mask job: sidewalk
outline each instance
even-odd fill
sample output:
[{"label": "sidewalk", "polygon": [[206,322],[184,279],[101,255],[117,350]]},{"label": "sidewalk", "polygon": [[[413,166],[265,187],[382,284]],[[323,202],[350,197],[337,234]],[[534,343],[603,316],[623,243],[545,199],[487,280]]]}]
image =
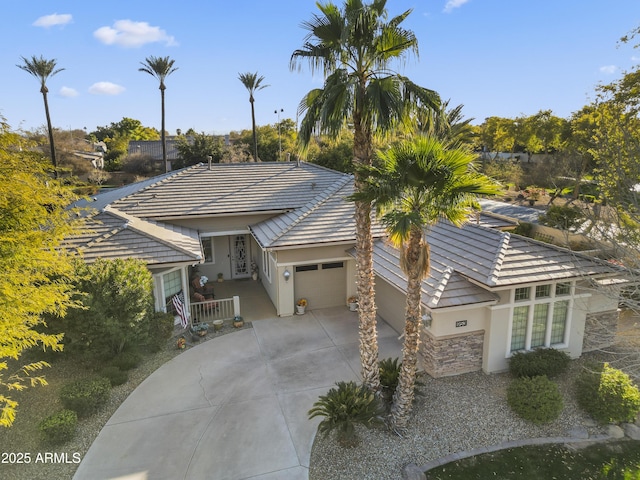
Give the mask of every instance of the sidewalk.
[{"label": "sidewalk", "polygon": [[[319,419],[308,420],[307,413],[315,401],[338,381],[360,381],[357,315],[342,307],[307,312],[304,316],[268,319],[253,322],[253,327],[208,341],[179,355],[152,374],[129,396],[107,423],[87,453],[74,476],[75,480],[96,480],[123,477],[133,479],[207,479],[300,480],[308,478],[309,457]],[[380,358],[400,356],[401,345],[396,332],[383,322],[379,322]]]}]

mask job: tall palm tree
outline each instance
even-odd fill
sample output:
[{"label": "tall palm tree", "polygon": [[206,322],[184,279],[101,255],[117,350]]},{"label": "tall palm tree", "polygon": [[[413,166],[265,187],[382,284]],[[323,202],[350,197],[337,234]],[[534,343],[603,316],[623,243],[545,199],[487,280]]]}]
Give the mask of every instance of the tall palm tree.
[{"label": "tall palm tree", "polygon": [[238,78],[248,91],[249,93],[249,99],[251,106],[252,124],[252,128],[254,149],[253,153],[254,161],[258,162],[257,142],[257,138],[255,117],[254,100],[255,102],[254,93],[257,91],[267,87],[270,85],[261,85],[265,78],[262,76],[258,76],[257,72],[253,73],[247,72],[248,73],[239,74]]},{"label": "tall palm tree", "polygon": [[[297,68],[302,60],[308,61],[312,71],[321,71],[324,75],[324,86],[308,92],[299,105],[299,113],[304,114],[298,139],[304,149],[308,146],[313,134],[322,133],[337,136],[344,127],[352,128],[354,135],[353,159],[356,191],[361,190],[367,175],[357,166],[368,166],[372,164],[374,135],[388,132],[400,124],[409,110],[418,104],[433,108],[439,104],[439,96],[433,91],[420,87],[391,69],[393,61],[403,61],[411,53],[418,55],[418,45],[416,35],[400,26],[411,12],[411,9],[387,21],[386,0],[374,0],[368,5],[359,0],[345,0],[342,10],[332,3],[317,3],[320,12],[301,25],[308,31],[303,47],[294,51],[290,63],[291,69]],[[355,204],[357,280],[359,315],[360,352],[363,382],[375,391],[380,390],[372,253],[371,220],[371,202],[358,200]]]},{"label": "tall palm tree", "polygon": [[472,162],[475,157],[469,150],[462,148],[448,148],[446,144],[434,138],[419,136],[414,139],[397,144],[379,155],[381,166],[368,169],[370,174],[366,187],[361,192],[354,194],[353,199],[373,200],[392,243],[400,249],[400,267],[407,277],[407,291],[402,365],[398,385],[394,394],[391,412],[391,425],[400,433],[405,427],[413,402],[421,320],[421,282],[430,272],[430,254],[425,235],[425,229],[443,219],[458,225],[464,222],[477,194],[496,194],[499,186],[490,179],[474,170]]},{"label": "tall palm tree", "polygon": [[52,128],[48,103],[48,89],[46,85],[47,79],[55,75],[65,68],[56,69],[56,59],[48,60],[41,56],[38,58],[32,55],[31,60],[21,56],[24,63],[23,65],[15,65],[19,68],[29,73],[39,79],[41,87],[40,90],[43,96],[48,131],[52,163],[54,168],[54,178],[58,177],[56,155]]},{"label": "tall palm tree", "polygon": [[165,172],[169,171],[167,159],[165,129],[165,92],[166,88],[165,81],[166,77],[177,70],[179,68],[173,66],[176,61],[167,57],[160,57],[150,56],[145,59],[145,62],[140,62],[143,67],[139,68],[139,71],[145,72],[153,76],[159,80],[159,88],[161,92],[161,135],[163,160],[165,167]]}]

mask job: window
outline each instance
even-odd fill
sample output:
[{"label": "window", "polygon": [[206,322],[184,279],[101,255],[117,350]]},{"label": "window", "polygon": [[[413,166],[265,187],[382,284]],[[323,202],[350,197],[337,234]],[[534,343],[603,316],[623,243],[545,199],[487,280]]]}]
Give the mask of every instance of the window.
[{"label": "window", "polygon": [[551,333],[551,337],[550,344],[555,344],[564,343],[565,334],[569,304],[568,300],[555,302],[552,320]]},{"label": "window", "polygon": [[201,240],[205,259],[205,263],[215,263],[214,241],[214,237],[202,237]]},{"label": "window", "polygon": [[569,295],[571,292],[571,284],[569,283],[558,283],[557,285],[556,283],[555,295],[558,296],[562,296]]},{"label": "window", "polygon": [[524,287],[522,288],[516,288],[515,293],[515,301],[519,301],[528,300],[530,295],[530,288],[528,287]]},{"label": "window", "polygon": [[179,292],[182,288],[181,275],[180,270],[176,270],[163,275],[164,294],[165,304],[169,313],[176,313],[172,302],[172,297]]},{"label": "window", "polygon": [[549,303],[542,303],[534,306],[531,339],[531,348],[534,348],[544,346],[547,324],[547,317],[549,309]]},{"label": "window", "polygon": [[263,272],[266,278],[270,281],[271,281],[271,268],[270,255],[266,250],[262,250],[262,264]]},{"label": "window", "polygon": [[322,264],[322,268],[323,270],[328,269],[342,268],[344,267],[344,263],[342,262],[334,262],[330,263],[326,263]]},{"label": "window", "polygon": [[318,270],[318,266],[317,264],[315,265],[304,265],[296,266],[295,269],[296,272],[312,271],[316,271]]},{"label": "window", "polygon": [[511,351],[523,350],[525,347],[529,306],[522,306],[520,307],[514,307],[511,345]]},{"label": "window", "polygon": [[510,351],[528,350],[540,347],[548,347],[565,343],[569,314],[571,307],[571,299],[561,299],[571,294],[572,284],[566,283],[535,285],[535,299],[528,298],[533,287],[515,288],[514,302],[526,304],[513,306]]},{"label": "window", "polygon": [[536,286],[535,294],[535,298],[545,298],[550,297],[551,287],[552,286],[548,284],[546,285],[542,285]]}]

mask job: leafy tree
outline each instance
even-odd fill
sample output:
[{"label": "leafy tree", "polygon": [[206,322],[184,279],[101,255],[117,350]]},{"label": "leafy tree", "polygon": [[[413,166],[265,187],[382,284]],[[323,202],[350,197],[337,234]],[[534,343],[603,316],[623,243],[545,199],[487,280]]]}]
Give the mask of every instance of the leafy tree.
[{"label": "leafy tree", "polygon": [[[374,135],[393,131],[418,104],[436,109],[440,102],[437,92],[420,87],[407,78],[393,71],[392,62],[405,59],[411,53],[418,54],[418,42],[413,32],[401,27],[411,10],[389,19],[385,0],[373,0],[370,4],[358,0],[345,0],[342,9],[332,3],[316,3],[320,12],[301,25],[308,33],[302,48],[293,51],[290,63],[292,69],[297,68],[302,61],[307,61],[312,71],[321,71],[324,75],[324,86],[309,91],[300,103],[299,111],[305,115],[300,126],[299,141],[304,149],[309,145],[314,134],[327,134],[334,137],[347,126],[354,131],[353,161],[355,168],[355,188],[359,192],[366,182],[366,173],[357,167],[372,165]],[[360,353],[364,385],[376,391],[380,390],[373,269],[372,261],[371,204],[367,201],[357,201],[355,207],[357,266],[357,280],[359,304]]]},{"label": "leafy tree", "polygon": [[57,59],[48,60],[41,56],[38,58],[32,55],[31,60],[21,56],[24,63],[21,65],[17,65],[17,67],[27,72],[39,80],[41,86],[40,91],[43,96],[47,125],[49,136],[50,151],[52,163],[54,168],[54,175],[57,179],[57,164],[55,146],[47,96],[48,92],[48,88],[45,82],[50,78],[65,69],[63,68],[56,69]]},{"label": "leafy tree", "polygon": [[13,423],[18,405],[4,390],[22,390],[28,386],[47,385],[43,376],[29,376],[35,371],[49,365],[45,362],[22,364],[20,358],[24,351],[36,346],[46,349],[61,350],[62,335],[42,334],[43,314],[64,315],[72,301],[74,271],[70,258],[59,248],[64,238],[74,230],[73,212],[65,208],[74,198],[73,194],[50,176],[50,170],[24,137],[12,132],[4,119],[0,117],[0,272],[0,390],[0,425],[7,427]]},{"label": "leafy tree", "polygon": [[210,135],[206,135],[204,132],[199,134],[195,134],[189,138],[182,136],[177,139],[176,143],[176,147],[179,153],[180,160],[176,163],[176,167],[180,168],[196,164],[201,162],[208,163],[208,157],[212,156],[212,163],[220,163],[223,155],[223,143],[221,138]]},{"label": "leafy tree", "polygon": [[421,321],[422,280],[429,275],[430,263],[429,246],[424,235],[424,230],[444,219],[458,225],[466,220],[477,194],[498,194],[498,185],[485,176],[474,171],[472,162],[476,157],[464,148],[448,148],[445,143],[433,138],[417,137],[416,139],[398,144],[379,154],[382,164],[379,168],[370,169],[370,179],[365,189],[352,198],[375,201],[376,209],[389,234],[390,241],[400,249],[400,267],[407,277],[407,289],[402,367],[391,410],[391,423],[394,429],[401,431],[405,428],[413,403]]},{"label": "leafy tree", "polygon": [[99,259],[90,265],[80,261],[76,265],[79,279],[77,290],[81,293],[78,298],[83,308],[70,310],[58,326],[65,332],[65,343],[71,352],[85,353],[103,358],[111,358],[129,347],[145,344],[149,333],[148,324],[152,321],[153,313],[152,276],[142,261],[133,259],[123,259],[109,260]]},{"label": "leafy tree", "polygon": [[267,85],[263,85],[264,77],[262,76],[258,76],[257,72],[253,73],[247,72],[248,73],[239,74],[238,78],[248,91],[249,93],[249,101],[251,105],[252,126],[253,138],[253,145],[254,161],[258,162],[258,148],[256,128],[255,117],[255,112],[254,101],[255,103],[254,93],[269,86]]},{"label": "leafy tree", "polygon": [[314,144],[314,148],[309,150],[308,157],[311,162],[328,168],[347,173],[353,173],[353,156],[354,140],[352,132],[345,130],[336,137],[322,136],[316,138]]},{"label": "leafy tree", "polygon": [[516,143],[515,136],[515,120],[494,116],[486,119],[481,126],[480,139],[482,145],[485,151],[490,152],[513,152]]},{"label": "leafy tree", "polygon": [[163,156],[163,161],[166,171],[168,171],[168,166],[166,150],[166,140],[165,135],[166,131],[165,126],[165,92],[166,88],[165,81],[166,77],[177,70],[179,68],[174,66],[175,61],[169,57],[160,57],[150,56],[145,59],[145,62],[140,62],[143,66],[137,70],[150,74],[159,80],[159,88],[161,92],[161,136]]},{"label": "leafy tree", "polygon": [[[291,119],[282,119],[279,124],[260,126],[256,128],[257,134],[258,148],[260,152],[260,160],[265,161],[278,161],[280,156],[284,161],[287,157],[291,158],[297,156],[295,124]],[[231,132],[231,140],[234,145],[240,145],[244,146],[250,150],[253,150],[253,141],[252,137],[253,133],[251,130],[244,130],[240,132]],[[282,149],[282,155],[280,155],[280,149]]]}]

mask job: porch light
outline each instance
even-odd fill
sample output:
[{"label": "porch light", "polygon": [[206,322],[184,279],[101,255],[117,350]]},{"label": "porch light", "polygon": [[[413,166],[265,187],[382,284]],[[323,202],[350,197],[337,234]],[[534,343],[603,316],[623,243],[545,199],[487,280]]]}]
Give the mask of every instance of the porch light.
[{"label": "porch light", "polygon": [[286,282],[287,281],[288,281],[291,275],[287,268],[283,273],[283,276]]}]

